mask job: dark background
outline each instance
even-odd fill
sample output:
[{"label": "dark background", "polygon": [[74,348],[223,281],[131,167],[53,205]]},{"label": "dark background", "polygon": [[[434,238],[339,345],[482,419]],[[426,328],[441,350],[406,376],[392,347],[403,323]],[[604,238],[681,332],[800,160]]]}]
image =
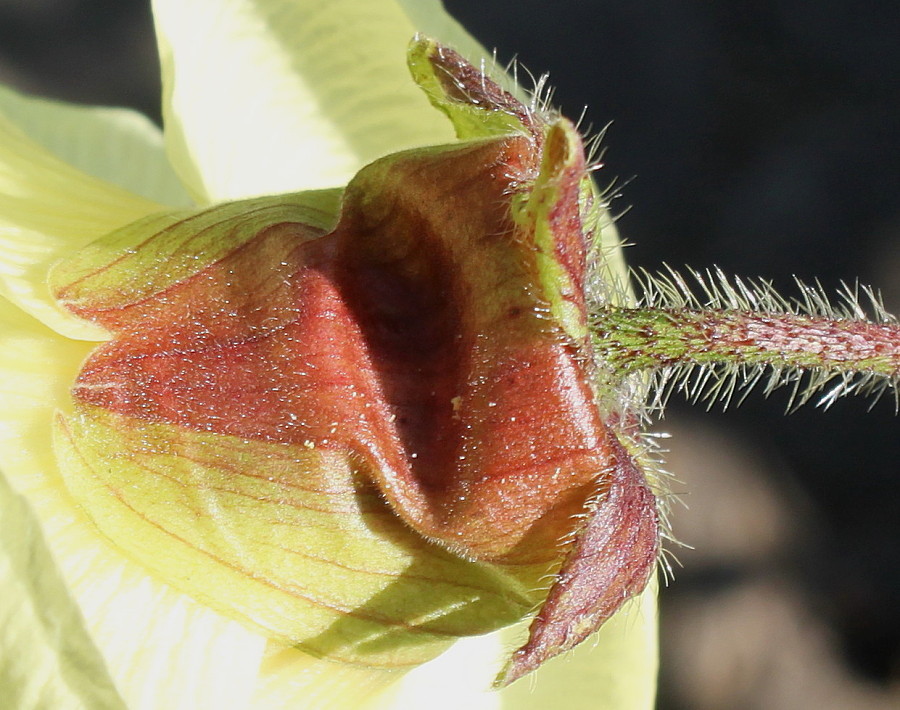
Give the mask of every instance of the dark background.
[{"label": "dark background", "polygon": [[[609,123],[601,185],[617,178],[622,196],[613,203],[632,265],[719,266],[728,273],[772,278],[785,296],[793,293],[792,274],[834,290],[841,281],[870,283],[882,289],[890,311],[900,311],[900,3],[869,0],[724,2],[632,0],[626,3],[530,0],[446,0],[447,7],[504,62],[515,54],[533,72],[550,71],[556,102],[573,118],[588,104],[586,122],[599,130]],[[678,480],[672,487],[691,508],[674,508],[675,535],[694,550],[669,546],[683,564],[664,596],[661,708],[900,708],[900,423],[888,398],[867,413],[869,402],[845,398],[825,413],[810,406],[785,418],[786,392],[767,399],[755,394],[739,409],[712,413],[675,401],[660,428],[674,432],[669,463]],[[158,70],[147,3],[143,0],[0,0],[0,79],[31,91],[73,100],[134,106],[158,119]]]}]

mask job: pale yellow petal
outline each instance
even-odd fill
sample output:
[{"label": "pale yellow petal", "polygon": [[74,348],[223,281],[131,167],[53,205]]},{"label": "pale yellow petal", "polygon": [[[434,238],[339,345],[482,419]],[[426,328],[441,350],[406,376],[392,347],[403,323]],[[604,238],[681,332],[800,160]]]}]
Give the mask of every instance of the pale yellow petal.
[{"label": "pale yellow petal", "polygon": [[37,142],[63,161],[97,178],[110,182],[145,198],[169,206],[187,206],[191,201],[167,160],[161,130],[146,117],[131,109],[75,105],[21,94],[6,87],[0,87],[0,112],[16,125],[31,139]]},{"label": "pale yellow petal", "polygon": [[19,309],[9,301],[0,297],[0,399],[3,403],[0,413],[0,458],[5,472],[14,488],[26,495],[52,477],[59,480],[55,473],[55,463],[50,447],[51,418],[54,411],[66,403],[69,389],[82,362],[92,348],[91,344],[70,340],[58,335]]},{"label": "pale yellow petal", "polygon": [[64,710],[126,710],[102,659],[88,632],[78,606],[69,594],[47,547],[38,522],[25,500],[11,489],[0,473],[0,630],[0,707],[18,710],[41,710],[45,708]]},{"label": "pale yellow petal", "polygon": [[520,646],[527,634],[527,621],[488,635],[462,639],[441,656],[411,671],[385,690],[374,696],[368,705],[360,706],[365,710],[409,710],[432,706],[438,698],[442,707],[465,708],[469,710],[542,710],[561,706],[568,710],[653,710],[655,699],[658,650],[656,602],[656,584],[652,583],[642,595],[627,605],[592,637],[571,651],[552,659],[534,673],[499,691],[491,690],[492,684],[511,653]]},{"label": "pale yellow petal", "polygon": [[[137,565],[117,558],[111,549],[105,557],[96,556],[88,562],[85,549],[89,541],[56,542],[55,553],[84,557],[77,573],[68,576],[88,622],[88,626],[105,656],[130,710],[245,710],[256,685],[264,639],[150,577]],[[76,566],[63,563],[64,569]]]},{"label": "pale yellow petal", "polygon": [[382,155],[412,146],[448,142],[454,137],[447,120],[431,106],[408,76],[404,51],[422,21],[431,29],[449,34],[449,43],[465,43],[470,52],[477,46],[434,0],[403,3],[387,0],[159,0],[153,1],[163,72],[165,133],[171,161],[195,198],[212,201],[344,185],[363,165]]},{"label": "pale yellow petal", "polygon": [[596,634],[571,651],[550,660],[534,674],[514,683],[500,692],[503,710],[541,710],[559,705],[563,698],[566,710],[651,710],[655,705],[658,658],[656,584],[652,582],[642,595],[632,601],[606,623]]},{"label": "pale yellow petal", "polygon": [[103,331],[59,310],[47,288],[46,273],[53,262],[112,230],[162,208],[159,204],[138,196],[74,168],[28,137],[12,122],[0,113],[0,294],[60,333],[73,338],[95,340],[104,338]]},{"label": "pale yellow petal", "polygon": [[161,708],[182,710],[244,708],[250,700],[265,643],[264,639],[178,593],[146,574],[142,568],[121,556],[75,508],[61,482],[50,447],[51,420],[55,410],[65,404],[66,392],[89,346],[60,337],[0,297],[0,399],[5,404],[0,412],[0,459],[13,486],[26,497],[36,513],[65,580],[83,612],[91,635],[106,660],[116,683],[131,710]]},{"label": "pale yellow petal", "polygon": [[[461,639],[449,650],[434,660],[415,669],[402,678],[393,686],[374,698],[369,705],[363,706],[365,710],[410,710],[427,707],[465,708],[469,710],[501,710],[503,706],[501,693],[491,690],[491,685],[505,658],[513,649],[507,642],[508,632],[496,632],[491,634]],[[518,623],[514,628],[520,631],[525,627]]]},{"label": "pale yellow petal", "polygon": [[[295,649],[271,642],[262,664],[259,679],[253,701],[247,710],[270,710],[294,708],[298,710],[325,710],[333,708],[352,708],[356,710],[369,710],[369,701],[399,679],[397,672],[366,668],[318,659]],[[430,704],[426,698],[425,707]],[[397,705],[392,710],[400,710]]]}]

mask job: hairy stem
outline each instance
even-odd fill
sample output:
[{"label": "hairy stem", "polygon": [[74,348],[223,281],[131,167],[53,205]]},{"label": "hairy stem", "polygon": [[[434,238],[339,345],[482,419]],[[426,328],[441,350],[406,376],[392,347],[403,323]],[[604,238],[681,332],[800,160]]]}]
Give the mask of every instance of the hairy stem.
[{"label": "hairy stem", "polygon": [[615,308],[609,307],[592,313],[592,327],[597,353],[619,371],[634,371],[660,368],[682,364],[714,365],[727,364],[770,365],[774,367],[849,373],[856,372],[891,378],[900,377],[900,325],[893,323],[876,323],[860,319],[834,319],[823,316],[786,313],[763,313],[739,310],[716,310],[648,308]]}]

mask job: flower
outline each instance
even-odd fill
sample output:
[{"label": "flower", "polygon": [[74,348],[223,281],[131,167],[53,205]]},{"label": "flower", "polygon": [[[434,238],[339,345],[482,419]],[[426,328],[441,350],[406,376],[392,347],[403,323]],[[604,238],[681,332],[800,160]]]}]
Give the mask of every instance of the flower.
[{"label": "flower", "polygon": [[[416,29],[478,57],[480,50],[435,2],[354,2],[158,0],[154,6],[164,76],[164,140],[147,122],[127,112],[61,106],[4,92],[0,97],[0,319],[0,385],[6,406],[0,418],[1,465],[10,485],[2,490],[4,603],[4,700],[10,707],[244,707],[417,706],[416,692],[481,702],[483,707],[542,707],[541,695],[563,682],[572,708],[581,696],[586,707],[647,707],[652,703],[655,648],[652,592],[605,628],[596,644],[580,647],[568,661],[541,669],[535,695],[519,684],[497,693],[481,694],[497,668],[482,659],[507,652],[515,642],[497,635],[463,642],[401,681],[391,672],[316,659],[239,623],[169,586],[98,532],[106,518],[81,507],[92,491],[72,491],[69,473],[88,444],[101,459],[118,444],[98,429],[71,430],[59,461],[49,445],[56,410],[71,411],[70,391],[82,364],[109,331],[60,308],[58,294],[72,304],[87,245],[137,225],[145,232],[160,213],[224,203],[264,196],[343,186],[367,163],[405,148],[452,142],[450,126],[407,79],[402,52]],[[105,285],[114,298],[119,282]],[[172,255],[149,252],[155,260]]]}]

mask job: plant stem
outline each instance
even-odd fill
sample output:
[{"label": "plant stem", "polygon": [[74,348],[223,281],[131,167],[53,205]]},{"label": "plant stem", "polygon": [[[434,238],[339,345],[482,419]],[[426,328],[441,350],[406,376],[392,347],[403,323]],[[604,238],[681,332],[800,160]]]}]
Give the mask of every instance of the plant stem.
[{"label": "plant stem", "polygon": [[719,364],[769,365],[781,368],[867,374],[892,378],[900,378],[900,326],[896,323],[877,323],[859,319],[834,319],[823,316],[786,313],[760,313],[752,311],[609,307],[592,313],[592,330],[597,354],[619,372],[656,369],[682,364],[714,365]]}]

